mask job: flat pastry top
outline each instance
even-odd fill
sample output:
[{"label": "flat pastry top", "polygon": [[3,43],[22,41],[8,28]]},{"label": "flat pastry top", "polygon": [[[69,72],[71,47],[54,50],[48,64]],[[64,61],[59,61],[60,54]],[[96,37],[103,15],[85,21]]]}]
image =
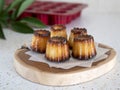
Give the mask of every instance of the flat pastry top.
[{"label": "flat pastry top", "polygon": [[72,33],[77,34],[87,34],[87,29],[83,28],[73,28],[71,31]]},{"label": "flat pastry top", "polygon": [[47,41],[50,43],[55,43],[62,44],[66,44],[67,42],[66,38],[57,36],[51,38]]},{"label": "flat pastry top", "polygon": [[75,36],[74,41],[85,41],[94,40],[93,36],[91,35],[80,35],[76,37]]},{"label": "flat pastry top", "polygon": [[38,30],[34,32],[34,35],[37,36],[41,36],[45,37],[46,36],[50,36],[50,32],[47,30]]},{"label": "flat pastry top", "polygon": [[64,30],[67,28],[63,25],[53,25],[51,28],[51,30],[57,31]]}]

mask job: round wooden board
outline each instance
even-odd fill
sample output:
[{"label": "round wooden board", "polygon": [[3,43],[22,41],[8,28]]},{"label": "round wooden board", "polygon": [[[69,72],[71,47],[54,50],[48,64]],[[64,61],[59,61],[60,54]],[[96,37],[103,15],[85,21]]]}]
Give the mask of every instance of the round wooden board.
[{"label": "round wooden board", "polygon": [[108,58],[105,59],[101,61],[93,63],[92,67],[88,68],[78,67],[79,66],[69,69],[63,69],[50,67],[46,64],[45,63],[37,62],[29,60],[28,60],[30,56],[25,54],[25,52],[28,50],[24,49],[18,49],[15,53],[14,65],[16,70],[19,74],[20,75],[26,79],[31,81],[34,82],[46,85],[61,86],[67,85],[71,85],[80,83],[92,80],[106,73],[112,69],[115,64],[116,58],[116,53],[114,49],[108,46],[101,44],[98,46],[105,48],[110,48],[110,51],[106,54],[108,54]]}]

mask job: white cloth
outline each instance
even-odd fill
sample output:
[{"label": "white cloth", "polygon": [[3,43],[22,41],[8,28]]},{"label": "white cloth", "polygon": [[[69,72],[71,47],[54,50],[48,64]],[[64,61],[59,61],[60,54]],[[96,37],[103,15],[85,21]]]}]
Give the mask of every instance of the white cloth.
[{"label": "white cloth", "polygon": [[68,61],[58,63],[52,62],[51,62],[47,60],[46,59],[44,54],[42,54],[32,51],[27,51],[26,54],[29,55],[30,55],[29,61],[30,60],[38,62],[42,62],[47,64],[51,67],[60,68],[65,69],[69,69],[76,66],[87,67],[91,67],[93,62],[96,62],[104,59],[107,58],[108,55],[104,54],[109,51],[109,49],[105,49],[105,48],[98,47],[98,44],[96,44],[96,47],[97,55],[93,58],[89,60],[78,60],[71,57],[70,58]]}]

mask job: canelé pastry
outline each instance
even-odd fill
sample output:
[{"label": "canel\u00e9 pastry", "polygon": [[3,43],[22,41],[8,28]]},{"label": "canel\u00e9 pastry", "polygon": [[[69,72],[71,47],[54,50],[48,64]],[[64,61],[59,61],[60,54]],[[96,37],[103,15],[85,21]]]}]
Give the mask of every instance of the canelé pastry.
[{"label": "canel\u00e9 pastry", "polygon": [[65,37],[67,39],[66,27],[63,25],[53,25],[51,28],[51,33],[50,37],[58,36]]},{"label": "canel\u00e9 pastry", "polygon": [[74,37],[76,37],[80,35],[87,35],[87,30],[84,28],[73,28],[71,31],[69,38],[69,45],[70,49],[72,49]]},{"label": "canel\u00e9 pastry", "polygon": [[46,52],[45,56],[47,59],[47,60],[55,62],[59,62],[68,60],[70,56],[70,53],[68,44],[66,38],[62,37],[55,36],[57,37],[53,37],[48,40],[46,48]]},{"label": "canel\u00e9 pastry", "polygon": [[46,49],[46,45],[48,40],[50,37],[50,32],[46,30],[38,30],[34,32],[34,37],[33,35],[31,46],[32,50],[40,53],[45,53]]},{"label": "canel\u00e9 pastry", "polygon": [[74,39],[72,51],[72,56],[77,59],[82,60],[87,60],[93,58],[96,54],[96,48],[95,47],[94,40],[93,36],[89,35],[83,35],[81,36],[75,37]]}]

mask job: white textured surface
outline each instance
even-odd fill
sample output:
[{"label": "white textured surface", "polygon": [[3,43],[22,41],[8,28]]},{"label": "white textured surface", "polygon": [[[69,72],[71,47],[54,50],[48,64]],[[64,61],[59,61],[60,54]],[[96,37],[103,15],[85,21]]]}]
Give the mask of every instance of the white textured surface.
[{"label": "white textured surface", "polygon": [[88,29],[88,33],[92,34],[97,42],[101,42],[102,43],[108,45],[112,47],[116,50],[118,54],[117,63],[113,69],[108,73],[102,76],[101,77],[85,83],[72,86],[61,87],[57,87],[45,86],[34,83],[33,83],[22,78],[17,74],[14,68],[13,63],[14,55],[14,51],[26,42],[30,42],[31,40],[31,36],[33,35],[27,35],[16,33],[7,29],[4,29],[4,30],[7,40],[1,40],[0,38],[0,90],[81,90],[79,89],[86,90],[120,90],[120,49],[120,14],[95,14],[97,15],[86,13],[88,12],[84,12],[81,18],[79,18],[71,23],[67,25],[68,30],[68,34],[70,29],[76,26],[82,27],[86,27]]}]

